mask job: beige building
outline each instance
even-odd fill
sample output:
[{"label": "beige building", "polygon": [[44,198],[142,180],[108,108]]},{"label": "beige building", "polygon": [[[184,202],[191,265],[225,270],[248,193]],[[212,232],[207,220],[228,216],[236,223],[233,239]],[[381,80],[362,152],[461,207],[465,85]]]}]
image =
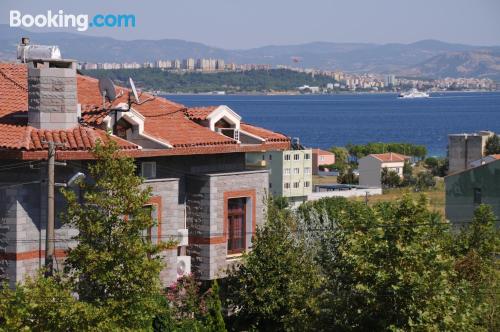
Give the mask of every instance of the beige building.
[{"label": "beige building", "polygon": [[274,196],[280,196],[287,197],[292,202],[301,202],[307,200],[307,196],[312,193],[312,149],[298,150],[270,151],[259,153],[247,153],[246,158],[247,167],[256,168],[265,168],[269,170],[269,192]]},{"label": "beige building", "polygon": [[403,178],[403,169],[405,161],[410,157],[399,154],[390,152],[392,153],[376,154],[371,154],[360,159],[359,160],[359,185],[362,186],[380,188],[382,187],[381,178],[382,169],[386,168],[390,171],[394,171]]}]

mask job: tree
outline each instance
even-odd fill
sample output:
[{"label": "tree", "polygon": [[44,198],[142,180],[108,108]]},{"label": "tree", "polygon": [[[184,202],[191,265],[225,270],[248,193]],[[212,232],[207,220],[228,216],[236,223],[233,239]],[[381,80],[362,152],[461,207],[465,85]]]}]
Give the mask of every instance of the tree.
[{"label": "tree", "polygon": [[254,238],[252,251],[244,255],[242,264],[230,271],[227,283],[227,306],[235,315],[231,317],[234,322],[233,328],[240,330],[283,331],[302,331],[311,329],[318,312],[315,299],[320,280],[318,271],[311,254],[305,250],[305,243],[296,229],[296,221],[291,211],[278,209],[273,203],[268,202],[267,221],[262,227],[258,227]]},{"label": "tree", "polygon": [[347,164],[348,162],[348,153],[347,149],[343,147],[342,147],[335,146],[331,147],[329,151],[333,153],[335,155],[335,159],[336,163]]},{"label": "tree", "polygon": [[454,284],[455,273],[453,256],[447,251],[446,245],[450,229],[448,223],[442,221],[439,215],[428,210],[425,198],[415,201],[405,195],[400,201],[377,204],[373,209],[361,203],[326,199],[313,204],[321,218],[308,218],[307,224],[313,228],[315,222],[320,222],[317,227],[322,229],[318,238],[320,248],[318,258],[324,278],[323,290],[320,300],[322,311],[320,322],[323,329],[343,331],[401,331],[416,330],[427,331],[450,330],[475,330],[468,311],[462,306],[463,290]]},{"label": "tree", "polygon": [[105,308],[98,308],[76,299],[67,284],[53,277],[45,277],[40,273],[33,278],[29,277],[22,284],[18,284],[14,291],[6,287],[0,291],[0,331],[7,331],[106,331],[118,330],[118,326],[109,318]]},{"label": "tree", "polygon": [[63,222],[80,231],[74,239],[79,242],[75,247],[70,249],[65,263],[65,272],[70,278],[72,287],[78,294],[81,300],[99,307],[106,307],[111,317],[115,317],[117,322],[125,329],[140,329],[151,325],[151,321],[159,309],[157,303],[151,300],[160,292],[159,273],[163,265],[158,254],[163,246],[155,245],[143,236],[144,231],[156,223],[144,207],[151,197],[151,190],[141,188],[143,180],[135,174],[135,165],[132,159],[122,156],[113,142],[109,141],[106,147],[99,142],[93,152],[97,161],[89,166],[89,175],[92,181],[82,181],[78,184],[84,196],[81,201],[73,190],[64,190],[63,193],[68,203],[67,211],[63,215]]},{"label": "tree", "polygon": [[415,185],[415,189],[416,191],[420,191],[435,187],[436,183],[436,180],[435,180],[433,175],[430,173],[426,171],[421,171],[423,172],[419,172],[416,178]]},{"label": "tree", "polygon": [[341,171],[338,177],[337,178],[337,182],[343,184],[358,184],[359,182],[359,178],[354,172],[351,166],[347,170]]},{"label": "tree", "polygon": [[485,154],[487,155],[500,154],[500,138],[497,134],[490,136],[487,140],[485,146]]},{"label": "tree", "polygon": [[485,328],[489,331],[498,331],[500,327],[500,317],[498,311],[498,306],[500,302],[500,293],[497,291],[500,287],[500,270],[498,264],[498,259],[496,256],[500,249],[500,233],[496,226],[496,218],[490,206],[486,205],[481,205],[474,211],[474,217],[471,223],[461,229],[453,243],[456,260],[455,267],[458,273],[458,280],[465,280],[468,292],[467,301],[473,305],[476,311],[477,319],[481,326]]},{"label": "tree", "polygon": [[394,171],[383,168],[381,175],[381,181],[382,185],[386,188],[394,188],[399,187],[401,183],[401,179],[398,173]]},{"label": "tree", "polygon": [[202,294],[200,287],[200,283],[192,276],[184,276],[166,290],[166,294],[161,297],[162,307],[162,312],[155,317],[153,324],[153,328],[155,332],[168,332],[172,331],[185,332],[197,331],[210,332],[225,332],[226,328],[222,313],[222,307],[219,295],[219,287],[216,281],[213,282],[211,288]]}]

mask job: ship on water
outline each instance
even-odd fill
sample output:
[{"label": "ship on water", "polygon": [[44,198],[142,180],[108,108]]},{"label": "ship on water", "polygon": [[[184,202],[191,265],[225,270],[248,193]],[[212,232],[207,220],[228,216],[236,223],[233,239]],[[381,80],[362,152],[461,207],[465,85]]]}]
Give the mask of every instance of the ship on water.
[{"label": "ship on water", "polygon": [[398,96],[398,98],[404,99],[423,98],[428,98],[430,97],[428,93],[420,91],[418,91],[418,90],[414,88],[407,92],[401,93]]}]

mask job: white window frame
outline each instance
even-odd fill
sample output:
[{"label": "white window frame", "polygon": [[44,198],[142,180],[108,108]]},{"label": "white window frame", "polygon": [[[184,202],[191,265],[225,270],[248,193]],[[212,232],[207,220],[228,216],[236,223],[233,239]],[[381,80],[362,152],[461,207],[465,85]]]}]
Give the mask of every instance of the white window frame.
[{"label": "white window frame", "polygon": [[290,154],[284,154],[284,160],[291,160],[291,158]]},{"label": "white window frame", "polygon": [[294,160],[298,161],[299,159],[300,161],[300,154],[294,154]]},{"label": "white window frame", "polygon": [[[141,176],[144,178],[148,179],[152,179],[156,178],[156,162],[154,161],[149,161],[147,162],[141,162]],[[151,168],[151,175],[149,175],[145,174],[145,170],[147,166],[150,166]]]},{"label": "white window frame", "polygon": [[296,189],[300,187],[300,182],[293,182],[293,188]]},{"label": "white window frame", "polygon": [[300,168],[294,168],[293,171],[294,176],[295,175],[299,175],[300,173]]},{"label": "white window frame", "polygon": [[284,175],[290,175],[291,173],[291,169],[289,168],[284,168]]}]

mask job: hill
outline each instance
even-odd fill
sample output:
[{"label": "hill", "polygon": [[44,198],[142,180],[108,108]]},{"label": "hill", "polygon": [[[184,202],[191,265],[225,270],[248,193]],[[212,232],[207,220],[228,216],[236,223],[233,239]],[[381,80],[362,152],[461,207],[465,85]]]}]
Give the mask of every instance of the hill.
[{"label": "hill", "polygon": [[230,93],[239,92],[260,92],[296,90],[297,87],[306,84],[312,86],[324,86],[328,83],[334,82],[332,78],[321,75],[312,76],[308,74],[283,69],[263,70],[256,70],[240,72],[201,73],[197,72],[181,73],[172,72],[149,68],[145,69],[127,70],[128,69],[119,70],[88,70],[83,73],[98,78],[107,77],[122,85],[127,86],[129,77],[133,77],[135,82],[138,87],[149,90],[160,90],[164,92],[174,93],[178,92],[189,93],[210,92],[212,91],[223,90]]},{"label": "hill", "polygon": [[416,76],[432,76],[441,78],[444,77],[488,77],[500,81],[500,51],[471,51],[467,52],[450,52],[438,55],[427,60],[413,67],[406,69],[406,74]]},{"label": "hill", "polygon": [[[500,47],[484,47],[447,43],[435,40],[425,40],[408,44],[394,43],[386,44],[315,42],[296,45],[275,45],[243,50],[232,50],[209,46],[205,44],[174,39],[150,40],[121,40],[105,37],[96,37],[78,33],[52,32],[28,32],[22,29],[0,25],[0,59],[11,60],[15,58],[15,50],[21,36],[30,36],[33,43],[59,45],[64,56],[77,59],[82,62],[139,62],[190,57],[197,58],[203,57],[222,58],[227,62],[244,63],[255,63],[277,65],[292,65],[322,69],[339,70],[356,73],[367,72],[395,74],[424,71],[430,78],[441,75],[440,69],[429,65],[427,69],[419,68],[427,61],[448,54],[464,54],[480,52],[500,52]],[[467,67],[475,65],[466,61],[463,65],[465,72],[477,73],[481,75],[500,75],[495,66],[488,66],[492,71],[483,71]],[[299,64],[294,63],[291,59],[299,59]],[[460,70],[455,73],[460,76]]]}]

